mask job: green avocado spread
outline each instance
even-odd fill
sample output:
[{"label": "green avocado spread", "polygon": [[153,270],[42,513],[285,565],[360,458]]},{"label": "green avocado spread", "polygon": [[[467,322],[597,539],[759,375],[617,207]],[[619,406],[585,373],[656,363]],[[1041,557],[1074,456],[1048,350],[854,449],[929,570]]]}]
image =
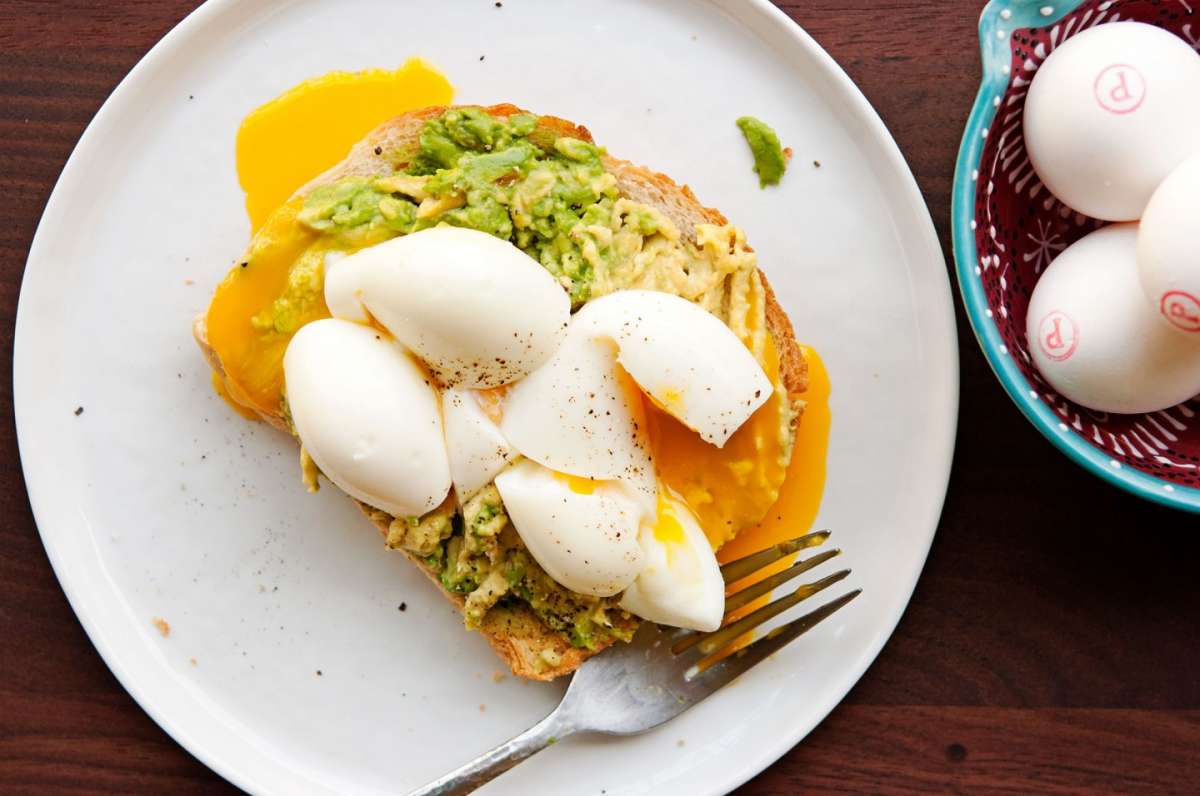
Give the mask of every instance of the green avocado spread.
[{"label": "green avocado spread", "polygon": [[[337,244],[357,246],[443,224],[473,228],[513,242],[559,279],[577,307],[589,298],[596,273],[596,258],[585,256],[586,229],[601,219],[608,220],[618,197],[615,178],[604,170],[601,148],[582,140],[564,137],[533,143],[537,119],[527,114],[498,119],[477,108],[452,109],[426,123],[419,137],[419,148],[399,171],[386,177],[347,177],[314,190],[307,196],[298,220],[314,231],[334,236]],[[629,220],[643,235],[655,232],[654,222],[643,213]]]},{"label": "green avocado spread", "polygon": [[760,187],[779,184],[787,166],[787,160],[777,135],[773,129],[761,120],[748,116],[737,118],[736,123],[743,133],[754,159],[754,171],[759,175]]},{"label": "green avocado spread", "polygon": [[573,646],[595,649],[614,640],[630,640],[637,627],[636,619],[618,607],[619,597],[597,598],[570,592],[554,581],[533,559],[508,519],[497,488],[489,485],[467,502],[459,513],[450,502],[422,517],[391,519],[386,543],[391,548],[405,550],[421,558],[437,574],[445,590],[465,597],[464,614],[467,628],[479,628],[490,609],[525,602],[549,628],[561,632]]}]

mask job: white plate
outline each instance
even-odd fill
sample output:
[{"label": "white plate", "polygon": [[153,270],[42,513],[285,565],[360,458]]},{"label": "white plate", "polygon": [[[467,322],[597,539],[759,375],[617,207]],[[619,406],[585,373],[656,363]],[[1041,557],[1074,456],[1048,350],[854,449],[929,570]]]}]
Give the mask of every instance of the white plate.
[{"label": "white plate", "polygon": [[[579,793],[723,793],[760,771],[810,731],[861,676],[897,623],[922,566],[939,516],[951,460],[957,408],[957,353],[949,284],[931,222],[908,169],[878,117],[833,61],[796,26],[764,1],[656,2],[631,0],[464,2],[212,0],[163,39],[115,91],[82,138],[50,199],[27,263],[18,316],[14,372],[17,424],[29,494],[49,556],[79,618],[111,669],[149,714],[191,752],[236,784],[255,793],[383,793],[418,785],[531,724],[554,706],[561,687],[490,679],[498,663],[479,637],[463,632],[452,610],[401,557],[383,552],[377,535],[332,488],[312,498],[301,490],[293,442],[233,415],[210,389],[209,372],[190,339],[190,323],[248,237],[233,161],[233,133],[247,111],[304,78],[333,70],[397,64],[421,54],[449,74],[463,102],[509,101],[582,122],[613,152],[671,174],[744,226],[802,339],[825,355],[834,385],[828,483],[819,525],[833,528],[864,594],[846,610],[733,686],[658,731],[633,739],[575,738],[554,747],[495,783],[488,793],[554,793],[573,781]],[[760,192],[734,118],[754,114],[772,123],[797,154],[781,188]],[[156,616],[171,623],[167,639],[151,625]]]}]

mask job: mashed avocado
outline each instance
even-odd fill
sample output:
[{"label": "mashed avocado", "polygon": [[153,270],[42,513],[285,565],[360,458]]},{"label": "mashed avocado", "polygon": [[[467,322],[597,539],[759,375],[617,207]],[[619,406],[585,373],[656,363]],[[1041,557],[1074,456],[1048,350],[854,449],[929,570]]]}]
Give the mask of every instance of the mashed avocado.
[{"label": "mashed avocado", "polygon": [[[765,292],[754,253],[737,227],[702,223],[693,230],[681,230],[660,211],[622,195],[616,177],[605,168],[603,149],[576,138],[549,136],[529,114],[498,119],[477,108],[452,109],[425,123],[415,151],[388,153],[398,169],[386,177],[349,176],[309,192],[295,218],[316,240],[291,268],[284,293],[252,320],[264,334],[294,332],[321,299],[326,258],[441,224],[469,227],[513,242],[556,277],[577,307],[592,298],[626,288],[660,289],[696,302],[728,324],[762,363],[766,356]],[[373,512],[388,523],[387,546],[414,554],[436,573],[445,589],[464,596],[466,626],[477,628],[494,605],[527,604],[547,626],[564,634],[574,646],[593,649],[612,640],[631,638],[638,621],[618,607],[618,597],[601,599],[573,593],[552,580],[534,560],[509,522],[496,488],[488,486],[458,511],[451,499],[426,516],[393,518]],[[791,440],[792,408],[787,400],[780,431]]]},{"label": "mashed avocado", "polygon": [[779,140],[774,130],[762,121],[750,116],[737,118],[736,123],[741,130],[751,150],[754,160],[754,171],[759,175],[760,187],[778,184],[786,169],[787,162]]},{"label": "mashed avocado", "polygon": [[464,596],[464,616],[467,629],[477,629],[493,606],[524,603],[551,629],[561,632],[573,646],[594,649],[613,640],[630,640],[637,627],[637,619],[618,607],[619,598],[596,598],[571,592],[550,578],[531,556],[507,518],[498,490],[490,484],[458,510],[452,498],[422,517],[393,517],[372,508],[373,519],[389,523],[385,541],[389,548],[406,550],[422,559],[436,574],[445,590]]}]

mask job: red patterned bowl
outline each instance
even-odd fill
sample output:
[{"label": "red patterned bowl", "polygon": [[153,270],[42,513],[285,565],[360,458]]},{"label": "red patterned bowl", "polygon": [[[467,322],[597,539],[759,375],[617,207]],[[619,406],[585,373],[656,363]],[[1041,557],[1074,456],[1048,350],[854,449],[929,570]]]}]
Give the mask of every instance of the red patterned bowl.
[{"label": "red patterned bowl", "polygon": [[1116,415],[1085,410],[1057,394],[1039,375],[1031,360],[1026,339],[1026,310],[1034,286],[1045,267],[1067,246],[1103,224],[1068,209],[1042,186],[1026,155],[1022,127],[1025,94],[1038,68],[1056,47],[1078,32],[1100,24],[1131,20],[1157,25],[1200,49],[1200,0],[993,0],[982,13],[980,31],[984,77],[958,156],[953,203],[953,234],[957,273],[967,313],[982,348],[1005,389],[1032,423],[1068,456],[1106,480],[1143,497],[1178,508],[1200,513],[1200,407],[1195,399],[1161,412],[1138,415]]}]

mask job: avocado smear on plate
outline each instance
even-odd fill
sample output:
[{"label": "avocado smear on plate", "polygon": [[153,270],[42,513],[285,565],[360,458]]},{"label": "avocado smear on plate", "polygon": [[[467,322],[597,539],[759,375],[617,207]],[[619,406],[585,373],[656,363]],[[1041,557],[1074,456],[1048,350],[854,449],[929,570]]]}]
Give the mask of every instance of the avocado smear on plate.
[{"label": "avocado smear on plate", "polygon": [[742,116],[735,121],[741,130],[751,150],[754,160],[754,170],[759,176],[760,188],[779,183],[787,167],[787,159],[775,131],[761,120],[748,116]]}]

